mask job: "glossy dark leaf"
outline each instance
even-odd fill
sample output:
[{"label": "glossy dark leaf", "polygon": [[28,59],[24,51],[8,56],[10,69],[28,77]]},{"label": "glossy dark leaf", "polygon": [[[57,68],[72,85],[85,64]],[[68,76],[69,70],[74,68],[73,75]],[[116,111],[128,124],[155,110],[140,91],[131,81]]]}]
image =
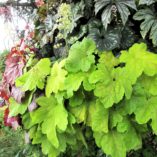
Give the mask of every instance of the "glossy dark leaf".
[{"label": "glossy dark leaf", "polygon": [[114,15],[118,12],[120,15],[123,25],[125,25],[128,19],[128,17],[130,14],[129,8],[136,10],[136,9],[135,1],[133,0],[114,0],[116,1],[108,0],[96,0],[95,7],[95,11],[96,15],[99,11],[103,10],[102,13],[102,17],[101,15],[102,22],[106,30],[109,23],[110,24],[112,20],[112,15]]},{"label": "glossy dark leaf", "polygon": [[118,5],[116,5],[122,20],[123,25],[125,25],[126,21],[127,21],[128,17],[130,14],[130,12],[126,5],[118,3],[116,4]]},{"label": "glossy dark leaf", "polygon": [[109,23],[110,24],[112,19],[111,14],[112,16],[112,5],[108,5],[110,6],[107,6],[105,10],[103,11],[101,16],[102,22],[105,28],[106,30]]},{"label": "glossy dark leaf", "polygon": [[157,46],[157,18],[154,11],[153,11],[149,8],[145,8],[147,9],[142,9],[137,12],[134,16],[134,19],[139,21],[144,20],[141,24],[140,26],[141,30],[141,34],[144,39],[145,39],[147,34],[149,34],[149,37],[152,41],[154,46]]},{"label": "glossy dark leaf", "polygon": [[149,5],[150,5],[156,2],[156,0],[139,0],[139,5],[146,5],[144,4]]},{"label": "glossy dark leaf", "polygon": [[100,51],[108,50],[112,50],[119,47],[121,38],[121,35],[118,29],[109,28],[106,30],[102,27],[100,22],[98,21],[94,21],[89,24],[89,33],[88,37],[93,39],[96,43],[97,47]]},{"label": "glossy dark leaf", "polygon": [[86,18],[90,18],[90,17],[92,14],[93,10],[92,9],[94,1],[92,0],[85,0],[85,12],[84,10],[85,14],[84,12]]},{"label": "glossy dark leaf", "polygon": [[123,49],[127,49],[133,45],[135,41],[135,35],[131,29],[132,28],[130,28],[126,26],[127,27],[122,28],[124,27],[120,27],[121,33],[121,38],[120,47]]},{"label": "glossy dark leaf", "polygon": [[96,4],[95,2],[95,12],[96,14],[103,8],[110,4],[111,4],[111,0],[95,0]]}]

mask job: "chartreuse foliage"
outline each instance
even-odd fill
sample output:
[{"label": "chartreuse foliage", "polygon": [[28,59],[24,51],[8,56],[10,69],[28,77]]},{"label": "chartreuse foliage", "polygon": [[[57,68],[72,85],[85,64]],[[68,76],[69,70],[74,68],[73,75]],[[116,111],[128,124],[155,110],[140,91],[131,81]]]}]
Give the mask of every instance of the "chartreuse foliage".
[{"label": "chartreuse foliage", "polygon": [[[156,124],[157,115],[157,55],[152,53],[147,50],[147,46],[143,43],[139,44],[135,44],[127,51],[122,51],[120,56],[116,57],[110,52],[98,52],[95,43],[90,39],[85,38],[82,42],[76,42],[71,48],[69,52],[69,56],[65,59],[61,61],[56,61],[52,66],[50,71],[50,63],[49,59],[42,59],[30,70],[16,80],[16,85],[21,86],[24,91],[28,91],[30,94],[21,105],[20,107],[11,99],[12,104],[14,107],[10,106],[11,114],[14,115],[21,114],[23,126],[29,133],[33,144],[40,144],[44,154],[53,157],[59,156],[59,154],[66,151],[69,147],[74,150],[81,144],[88,149],[87,143],[89,136],[94,136],[96,145],[102,149],[104,153],[113,157],[125,157],[130,150],[138,150],[142,145],[142,135],[151,128],[154,133],[157,134],[157,122]],[[31,112],[27,112],[26,108],[32,97],[39,89],[45,89],[45,95],[39,96],[36,100],[38,108]],[[85,136],[82,128],[91,128],[93,135]]]},{"label": "chartreuse foliage", "polygon": [[50,67],[51,63],[49,59],[47,58],[45,58],[43,59],[34,66],[30,71],[25,73],[23,76],[16,80],[16,85],[17,87],[22,86],[22,90],[25,91],[29,90],[30,91],[31,91],[37,88],[38,87],[39,89],[43,89],[44,87],[45,78],[50,72]]}]

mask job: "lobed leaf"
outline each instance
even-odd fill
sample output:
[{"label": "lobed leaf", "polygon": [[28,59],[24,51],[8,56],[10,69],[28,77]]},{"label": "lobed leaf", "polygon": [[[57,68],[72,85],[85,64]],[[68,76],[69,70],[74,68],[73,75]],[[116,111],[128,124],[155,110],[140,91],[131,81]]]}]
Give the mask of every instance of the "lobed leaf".
[{"label": "lobed leaf", "polygon": [[42,89],[44,88],[45,83],[45,79],[50,72],[50,67],[51,63],[49,59],[47,58],[43,58],[45,59],[42,59],[30,70],[20,77],[16,79],[16,86],[18,87],[22,87],[20,88],[24,91],[29,91],[27,90],[31,91],[37,88]]},{"label": "lobed leaf", "polygon": [[69,51],[69,55],[66,61],[65,66],[66,70],[69,72],[78,72],[82,71],[83,72],[87,72],[90,68],[95,62],[95,58],[93,54],[94,54],[96,47],[95,43],[90,39],[84,38],[82,42],[78,42],[73,45],[70,49]]}]

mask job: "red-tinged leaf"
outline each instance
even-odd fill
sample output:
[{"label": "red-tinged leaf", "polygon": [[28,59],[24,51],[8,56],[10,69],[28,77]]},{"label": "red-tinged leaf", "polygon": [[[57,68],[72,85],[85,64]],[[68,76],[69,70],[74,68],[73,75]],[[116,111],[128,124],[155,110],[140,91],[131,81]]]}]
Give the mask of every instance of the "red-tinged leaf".
[{"label": "red-tinged leaf", "polygon": [[8,101],[10,97],[9,87],[5,84],[1,85],[0,86],[0,97],[4,100],[8,102]]},{"label": "red-tinged leaf", "polygon": [[3,80],[4,82],[11,85],[11,86],[14,85],[16,78],[22,75],[22,71],[25,65],[25,60],[24,53],[23,51],[19,51],[18,48],[13,48],[7,57],[5,64],[6,64],[5,73],[4,71]]},{"label": "red-tinged leaf", "polygon": [[4,112],[4,125],[7,126],[14,128],[12,129],[17,129],[17,128],[19,125],[19,118],[17,117],[9,117],[9,109],[7,108]]}]

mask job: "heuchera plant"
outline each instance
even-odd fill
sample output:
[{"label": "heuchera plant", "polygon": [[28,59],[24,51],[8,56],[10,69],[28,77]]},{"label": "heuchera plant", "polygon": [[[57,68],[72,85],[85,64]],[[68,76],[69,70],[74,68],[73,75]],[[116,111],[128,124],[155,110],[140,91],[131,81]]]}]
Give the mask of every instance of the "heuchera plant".
[{"label": "heuchera plant", "polygon": [[[99,52],[96,47],[95,43],[90,39],[85,38],[82,42],[77,42],[70,48],[68,57],[60,61],[56,61],[51,63],[50,59],[46,58],[42,59],[31,67],[21,76],[16,79],[15,83],[16,87],[21,88],[22,91],[27,93],[19,104],[13,97],[9,98],[10,103],[9,108],[10,112],[9,117],[21,115],[23,128],[28,131],[32,144],[41,144],[42,152],[50,157],[56,157],[63,153],[69,148],[76,151],[80,149],[81,144],[88,150],[88,140],[94,138],[96,145],[103,150],[104,153],[113,157],[126,157],[128,151],[139,149],[142,145],[142,139],[144,134],[150,130],[157,135],[156,115],[157,111],[157,92],[156,88],[157,72],[157,55],[152,53],[147,50],[147,46],[143,43],[139,44],[135,44],[127,51],[122,51],[120,57],[115,57],[111,52]],[[30,105],[32,102],[37,106],[30,110]]]}]

